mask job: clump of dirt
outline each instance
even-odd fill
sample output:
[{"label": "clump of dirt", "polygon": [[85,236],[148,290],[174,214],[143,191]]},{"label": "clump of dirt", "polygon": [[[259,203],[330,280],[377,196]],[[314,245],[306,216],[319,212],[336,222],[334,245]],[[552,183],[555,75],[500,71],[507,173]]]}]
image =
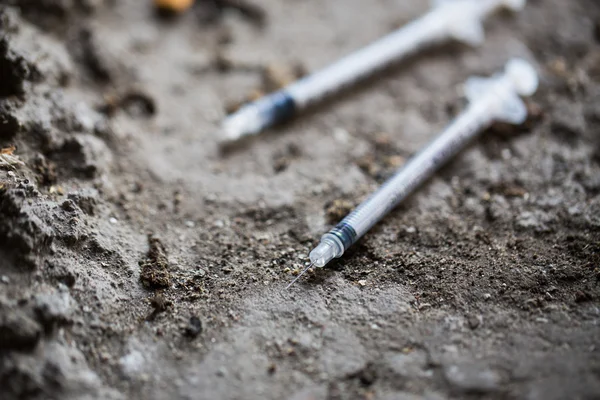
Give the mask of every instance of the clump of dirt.
[{"label": "clump of dirt", "polygon": [[139,261],[140,271],[140,280],[147,289],[153,290],[167,288],[170,286],[171,280],[170,266],[164,246],[158,238],[151,235],[148,238],[148,242],[150,247],[144,259]]},{"label": "clump of dirt", "polygon": [[0,222],[0,238],[17,258],[27,264],[31,264],[34,260],[30,257],[42,254],[48,251],[56,235],[52,229],[45,220],[50,214],[50,210],[54,205],[37,201],[41,195],[28,180],[22,180],[15,184],[5,184],[0,187],[0,213],[4,216]]},{"label": "clump of dirt", "polygon": [[195,316],[191,316],[193,317],[190,317],[187,325],[185,328],[184,332],[187,337],[191,338],[195,338],[202,333],[203,328],[201,320],[197,317]]},{"label": "clump of dirt", "polygon": [[9,40],[5,37],[0,37],[0,83],[0,97],[18,96],[24,94],[24,85],[26,81],[31,80],[39,75],[35,68],[23,57],[10,48]]},{"label": "clump of dirt", "polygon": [[40,324],[32,318],[24,313],[7,307],[3,305],[0,309],[0,350],[7,350],[11,349],[24,350],[29,350],[36,346],[42,336],[42,328]]},{"label": "clump of dirt", "polygon": [[38,183],[43,186],[48,186],[56,183],[58,178],[57,174],[56,165],[53,161],[49,160],[42,154],[38,153],[33,160],[33,166],[34,170],[39,174]]}]

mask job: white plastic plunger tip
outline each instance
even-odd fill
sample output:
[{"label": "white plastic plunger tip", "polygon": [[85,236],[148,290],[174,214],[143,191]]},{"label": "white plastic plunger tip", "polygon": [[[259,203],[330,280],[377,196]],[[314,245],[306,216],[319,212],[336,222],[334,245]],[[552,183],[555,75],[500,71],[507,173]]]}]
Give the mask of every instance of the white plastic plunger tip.
[{"label": "white plastic plunger tip", "polygon": [[520,58],[516,58],[509,61],[506,66],[505,73],[513,83],[518,94],[522,96],[529,96],[536,92],[539,82],[538,75],[534,67],[528,62]]}]

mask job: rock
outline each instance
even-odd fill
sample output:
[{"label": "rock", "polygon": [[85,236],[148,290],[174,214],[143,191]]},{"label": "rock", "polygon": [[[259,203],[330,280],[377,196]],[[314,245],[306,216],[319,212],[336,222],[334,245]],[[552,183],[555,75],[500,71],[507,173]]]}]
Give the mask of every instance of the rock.
[{"label": "rock", "polygon": [[24,57],[16,53],[10,48],[8,39],[3,36],[0,40],[0,97],[7,97],[17,95],[22,95],[24,92],[24,82],[31,79],[36,69],[26,61]]},{"label": "rock", "polygon": [[75,348],[62,343],[51,341],[43,345],[33,354],[11,353],[5,357],[0,365],[0,380],[1,390],[0,398],[5,399],[25,399],[42,398],[65,399],[103,399],[112,400],[122,398],[117,392],[102,386],[100,379],[88,366],[82,353]]},{"label": "rock", "polygon": [[512,214],[511,213],[510,206],[508,202],[504,196],[495,195],[490,198],[490,200],[487,205],[486,212],[487,217],[490,221],[494,221],[498,220],[502,221],[506,221],[510,219]]},{"label": "rock", "polygon": [[49,186],[56,183],[58,178],[57,174],[56,165],[55,163],[47,158],[41,153],[37,153],[31,162],[34,171],[38,174],[37,181],[39,185],[44,186]]},{"label": "rock", "polygon": [[372,385],[377,380],[378,376],[376,366],[372,363],[367,363],[364,368],[349,376],[351,378],[357,378],[363,386],[367,387]]},{"label": "rock", "polygon": [[336,325],[327,327],[323,335],[324,339],[328,344],[319,352],[320,358],[321,368],[324,373],[333,377],[345,377],[354,375],[366,367],[367,363],[367,353],[359,338],[354,333]]},{"label": "rock", "polygon": [[42,331],[40,324],[20,310],[16,310],[8,308],[0,309],[0,350],[29,350],[36,346],[41,337]]},{"label": "rock", "polygon": [[548,227],[547,223],[551,221],[551,217],[546,213],[540,210],[535,210],[533,211],[527,211],[523,212],[518,216],[516,220],[516,224],[517,228],[524,230],[532,230],[538,233],[542,233],[549,232],[550,228]]},{"label": "rock", "polygon": [[444,368],[444,374],[449,384],[455,388],[465,392],[475,392],[484,393],[498,390],[501,379],[500,375],[494,371],[484,366],[473,363],[468,363],[464,364],[459,364],[449,365]]},{"label": "rock", "polygon": [[[53,213],[54,203],[37,201],[39,194],[31,184],[27,185],[0,189],[0,213],[2,217],[0,221],[0,246],[11,252],[19,253],[20,257],[33,253],[40,254],[44,251],[49,249],[55,236],[54,231],[49,222],[53,220]],[[29,264],[28,258],[21,259]]]},{"label": "rock", "polygon": [[57,325],[64,324],[69,321],[73,302],[71,297],[66,290],[57,293],[45,294],[41,294],[34,297],[34,310],[39,320],[44,326],[46,330],[51,330]]},{"label": "rock", "polygon": [[112,153],[103,140],[90,134],[82,134],[66,140],[56,154],[54,158],[64,170],[68,170],[80,177],[90,179],[98,176],[112,164]]},{"label": "rock", "polygon": [[481,317],[479,316],[472,315],[468,317],[467,320],[469,327],[473,330],[477,329],[481,323]]},{"label": "rock", "polygon": [[80,191],[71,193],[68,194],[68,199],[72,200],[83,212],[89,215],[94,215],[97,203],[98,195],[98,190],[91,188],[86,189],[81,189]]},{"label": "rock", "polygon": [[145,358],[141,351],[137,350],[133,350],[124,356],[119,359],[119,365],[122,371],[126,376],[130,377],[134,377],[138,375],[143,368],[143,366],[146,362]]},{"label": "rock", "polygon": [[15,115],[14,107],[11,107],[7,104],[0,104],[0,138],[5,139],[11,139],[17,135],[22,129],[22,125]]},{"label": "rock", "polygon": [[427,359],[427,354],[421,350],[415,350],[409,353],[405,353],[395,352],[387,354],[384,358],[386,364],[397,376],[409,378],[419,378],[432,376],[432,371],[427,369],[428,360]]},{"label": "rock", "polygon": [[76,205],[72,200],[68,199],[61,203],[60,207],[65,211],[68,212],[76,213],[78,211]]}]

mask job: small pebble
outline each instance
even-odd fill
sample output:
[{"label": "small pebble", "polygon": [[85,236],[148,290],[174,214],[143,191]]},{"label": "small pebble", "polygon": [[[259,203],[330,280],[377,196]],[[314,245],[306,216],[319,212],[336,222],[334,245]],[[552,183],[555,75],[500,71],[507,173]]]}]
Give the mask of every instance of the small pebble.
[{"label": "small pebble", "polygon": [[10,282],[10,278],[8,276],[4,275],[3,274],[0,278],[1,282],[5,284],[8,284]]},{"label": "small pebble", "polygon": [[473,315],[468,318],[468,324],[470,328],[474,330],[475,329],[480,325],[480,319],[476,316]]},{"label": "small pebble", "polygon": [[445,367],[444,372],[446,379],[451,386],[462,391],[467,392],[489,393],[497,390],[500,386],[500,382],[501,378],[498,373],[482,365],[466,363],[468,364],[450,365]]},{"label": "small pebble", "polygon": [[340,143],[344,144],[348,142],[350,138],[350,134],[344,129],[340,127],[337,127],[333,129],[333,136],[336,141]]},{"label": "small pebble", "polygon": [[196,337],[202,332],[203,328],[201,320],[197,317],[193,316],[189,319],[188,324],[185,329],[185,335],[191,338],[195,338]]},{"label": "small pebble", "polygon": [[484,300],[488,300],[491,299],[492,295],[488,293],[485,293],[483,296]]},{"label": "small pebble", "polygon": [[364,287],[366,285],[367,281],[365,280],[359,280],[358,283],[359,285]]},{"label": "small pebble", "polygon": [[119,221],[116,218],[112,217],[109,220],[109,221],[111,224],[115,224]]},{"label": "small pebble", "polygon": [[196,226],[195,225],[194,221],[188,220],[186,222],[185,220],[185,224],[188,228],[192,228]]}]

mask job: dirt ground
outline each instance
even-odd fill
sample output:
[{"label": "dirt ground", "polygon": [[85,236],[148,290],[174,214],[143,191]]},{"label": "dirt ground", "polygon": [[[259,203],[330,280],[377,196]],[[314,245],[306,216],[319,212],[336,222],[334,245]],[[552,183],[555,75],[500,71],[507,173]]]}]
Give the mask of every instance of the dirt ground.
[{"label": "dirt ground", "polygon": [[[495,15],[486,25],[486,43],[478,50],[451,44],[417,56],[286,125],[234,147],[220,148],[216,129],[226,110],[350,52],[424,13],[429,5],[420,0],[328,1],[271,0],[233,1],[199,1],[190,12],[175,18],[158,17],[149,1],[57,0],[1,0],[0,25],[0,147],[5,149],[0,168],[0,399],[8,399],[498,399],[600,399],[600,3],[595,0],[531,0],[523,13]],[[442,129],[465,105],[460,86],[469,75],[497,72],[512,55],[531,60],[541,73],[541,87],[528,103],[532,116],[523,127],[494,126],[329,268],[309,273],[287,292],[282,290],[307,260],[307,253],[333,224]]]}]

